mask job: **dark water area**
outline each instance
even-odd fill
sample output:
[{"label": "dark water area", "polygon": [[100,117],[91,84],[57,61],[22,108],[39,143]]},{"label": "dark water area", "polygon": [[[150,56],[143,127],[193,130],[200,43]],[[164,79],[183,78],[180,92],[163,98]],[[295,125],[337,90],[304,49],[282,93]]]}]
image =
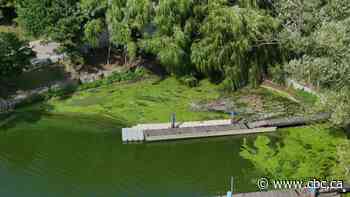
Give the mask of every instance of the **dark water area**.
[{"label": "dark water area", "polygon": [[[27,121],[19,121],[15,124],[0,127],[0,197],[7,197],[98,197],[141,196],[149,197],[180,196],[213,196],[225,193],[229,187],[230,176],[234,176],[235,182],[235,190],[240,192],[257,190],[253,179],[257,177],[250,163],[239,156],[240,149],[243,142],[243,137],[230,137],[151,143],[129,144],[122,144],[120,130],[124,126],[121,122],[88,117],[44,115],[38,119]],[[246,136],[248,141],[254,140],[256,136]]]},{"label": "dark water area", "polygon": [[55,81],[63,81],[69,79],[69,74],[65,71],[63,67],[57,67],[59,66],[55,67],[50,67],[44,68],[37,70],[32,71],[23,73],[20,75],[12,79],[8,79],[1,81],[0,86],[0,97],[4,98],[8,98],[10,95],[14,95],[18,91],[27,91],[32,90],[38,88],[45,87],[51,84]]}]

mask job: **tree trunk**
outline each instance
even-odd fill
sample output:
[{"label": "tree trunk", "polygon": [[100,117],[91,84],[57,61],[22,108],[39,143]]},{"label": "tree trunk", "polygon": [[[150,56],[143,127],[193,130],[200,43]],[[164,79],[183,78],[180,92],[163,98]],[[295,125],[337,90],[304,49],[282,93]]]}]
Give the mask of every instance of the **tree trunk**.
[{"label": "tree trunk", "polygon": [[106,62],[108,66],[110,63],[111,49],[111,44],[109,41],[109,44],[107,54],[107,61]]}]

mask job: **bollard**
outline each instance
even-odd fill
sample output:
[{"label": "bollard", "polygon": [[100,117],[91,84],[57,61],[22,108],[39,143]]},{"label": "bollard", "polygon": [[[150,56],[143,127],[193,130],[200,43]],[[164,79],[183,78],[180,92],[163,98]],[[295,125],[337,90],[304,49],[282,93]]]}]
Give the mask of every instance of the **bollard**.
[{"label": "bollard", "polygon": [[176,126],[176,115],[174,112],[171,117],[171,128],[175,128]]},{"label": "bollard", "polygon": [[225,197],[232,197],[233,195],[233,176],[231,176],[231,186],[230,191],[227,192],[227,196]]},{"label": "bollard", "polygon": [[231,124],[235,124],[236,123],[235,119],[235,115],[237,115],[237,113],[232,111],[231,113],[230,111],[231,120]]}]

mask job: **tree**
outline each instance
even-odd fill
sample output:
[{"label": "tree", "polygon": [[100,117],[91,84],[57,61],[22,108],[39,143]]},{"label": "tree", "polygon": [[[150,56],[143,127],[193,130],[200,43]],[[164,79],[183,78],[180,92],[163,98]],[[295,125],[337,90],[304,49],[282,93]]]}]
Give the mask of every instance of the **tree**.
[{"label": "tree", "polygon": [[14,6],[14,0],[0,0],[0,7],[9,7],[12,6],[10,7]]},{"label": "tree", "polygon": [[105,29],[105,26],[102,20],[100,19],[94,19],[85,24],[84,30],[84,34],[87,41],[95,48],[99,46],[99,44],[101,36]]},{"label": "tree", "polygon": [[155,9],[155,14],[153,22],[155,31],[143,40],[141,44],[143,50],[150,54],[154,54],[160,62],[168,71],[170,73],[177,75],[183,75],[195,72],[191,61],[190,57],[191,51],[191,43],[192,45],[191,35],[193,32],[191,28],[193,21],[193,10],[194,2],[191,0],[182,0],[178,1],[174,0],[161,0]]},{"label": "tree", "polygon": [[105,13],[108,6],[108,0],[80,0],[80,6],[84,13],[85,13],[91,18],[103,18],[105,17]]},{"label": "tree", "polygon": [[0,0],[0,21],[1,23],[4,19],[7,22],[9,22],[16,17],[15,8],[15,0]]},{"label": "tree", "polygon": [[343,87],[342,89],[335,91],[328,91],[323,95],[323,99],[320,104],[323,110],[325,110],[332,113],[330,121],[337,126],[350,126],[350,91],[349,87]]},{"label": "tree", "polygon": [[85,39],[92,47],[96,48],[100,47],[100,43],[101,39],[103,33],[107,32],[106,17],[106,13],[108,6],[108,1],[106,0],[81,0],[80,3],[81,12],[83,13],[85,20],[83,23],[84,27],[84,35]]},{"label": "tree", "polygon": [[304,1],[302,0],[283,0],[275,3],[276,10],[278,17],[282,22],[284,28],[280,33],[279,40],[289,54],[289,58],[285,66],[288,75],[300,81],[308,83],[321,88],[334,88],[339,89],[350,84],[349,78],[350,74],[350,61],[348,49],[350,45],[348,33],[349,33],[350,11],[349,0],[344,1],[338,0],[325,2],[321,0]]},{"label": "tree", "polygon": [[283,0],[275,2],[275,7],[278,18],[281,20],[284,28],[279,35],[279,41],[288,55],[287,61],[284,65],[285,76],[292,78],[304,83],[312,85],[323,92],[325,92],[323,104],[328,111],[332,112],[332,116],[331,121],[337,125],[344,125],[349,124],[349,103],[348,101],[350,93],[348,89],[350,85],[350,41],[349,37],[350,27],[350,0],[336,0],[332,1],[312,0],[308,1],[298,0]]},{"label": "tree", "polygon": [[18,16],[18,21],[21,27],[23,27],[27,34],[36,37],[47,35],[51,26],[56,25],[57,21],[60,18],[61,12],[59,16],[55,16],[53,12],[52,5],[52,0],[20,0],[16,2],[16,8]]},{"label": "tree", "polygon": [[72,57],[82,57],[81,50],[82,45],[89,43],[94,47],[97,47],[100,36],[104,30],[104,26],[105,12],[107,8],[107,1],[81,0],[18,0],[17,3],[18,20],[20,25],[24,28],[27,33],[35,37],[39,37],[59,42],[62,50]]},{"label": "tree", "polygon": [[0,79],[9,78],[18,75],[24,71],[24,69],[27,69],[30,64],[30,59],[33,55],[33,53],[26,41],[19,40],[14,33],[0,33]]},{"label": "tree", "polygon": [[85,17],[83,13],[79,10],[75,2],[67,2],[70,0],[65,0],[68,1],[62,4],[58,2],[53,2],[53,6],[52,9],[57,9],[57,14],[53,14],[59,18],[52,17],[55,21],[54,25],[50,24],[48,28],[48,33],[45,34],[49,37],[48,38],[61,43],[61,49],[70,55],[73,54],[79,54],[80,52],[79,50],[83,43],[84,33],[84,28],[83,30],[84,25]]},{"label": "tree", "polygon": [[307,49],[305,49],[304,55],[299,58],[293,59],[286,65],[286,69],[289,75],[290,76],[304,82],[312,84],[320,88],[329,88],[340,89],[343,87],[350,85],[350,52],[349,54],[350,41],[348,35],[350,22],[350,18],[344,21],[324,23],[308,37]]},{"label": "tree", "polygon": [[134,60],[138,55],[139,49],[138,44],[138,40],[142,37],[145,26],[149,23],[150,19],[150,15],[152,8],[152,4],[150,0],[113,0],[108,8],[107,19],[109,26],[111,41],[113,44],[122,48],[126,60],[127,58]]},{"label": "tree", "polygon": [[254,86],[262,81],[263,74],[267,72],[267,67],[280,59],[278,45],[273,39],[274,34],[277,32],[278,22],[271,17],[263,12],[256,9],[244,8],[225,4],[225,1],[212,1],[208,6],[208,14],[203,23],[200,29],[200,38],[192,46],[192,52],[191,57],[192,61],[196,66],[199,71],[205,74],[210,78],[217,78],[220,80],[224,79],[224,84],[232,90],[235,90],[251,82]]}]

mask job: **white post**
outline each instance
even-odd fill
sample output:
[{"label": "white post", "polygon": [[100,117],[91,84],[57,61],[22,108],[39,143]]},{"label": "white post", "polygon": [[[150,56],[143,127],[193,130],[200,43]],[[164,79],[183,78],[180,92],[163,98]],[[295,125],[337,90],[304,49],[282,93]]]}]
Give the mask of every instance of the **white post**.
[{"label": "white post", "polygon": [[229,192],[228,190],[226,197],[232,197],[233,195],[233,176],[231,176],[231,187]]}]

